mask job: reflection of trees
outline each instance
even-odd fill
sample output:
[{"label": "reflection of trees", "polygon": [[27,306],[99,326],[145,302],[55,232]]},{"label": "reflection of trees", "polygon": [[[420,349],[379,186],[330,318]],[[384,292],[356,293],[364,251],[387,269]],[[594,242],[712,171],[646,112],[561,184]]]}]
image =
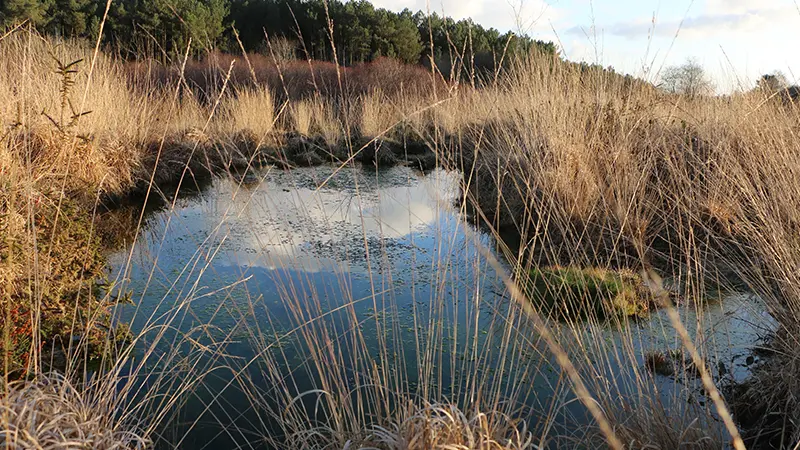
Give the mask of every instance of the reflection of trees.
[{"label": "reflection of trees", "polygon": [[296,169],[288,171],[280,171],[274,170],[269,173],[266,179],[282,186],[313,190],[322,189],[338,192],[371,197],[379,190],[390,187],[407,187],[419,183],[419,176],[404,168],[398,167],[386,170],[376,170],[370,167],[352,168],[348,167],[342,168],[335,166],[317,166],[319,167]]},{"label": "reflection of trees", "polygon": [[102,216],[102,222],[110,222],[109,231],[115,230],[123,236],[133,237],[138,231],[137,226],[140,215],[144,209],[143,221],[140,228],[145,228],[150,221],[155,215],[168,209],[174,201],[189,202],[195,202],[207,195],[210,188],[215,180],[211,177],[200,177],[188,176],[181,185],[155,186],[149,189],[149,195],[146,189],[129,196],[117,198],[109,198],[103,203]]}]

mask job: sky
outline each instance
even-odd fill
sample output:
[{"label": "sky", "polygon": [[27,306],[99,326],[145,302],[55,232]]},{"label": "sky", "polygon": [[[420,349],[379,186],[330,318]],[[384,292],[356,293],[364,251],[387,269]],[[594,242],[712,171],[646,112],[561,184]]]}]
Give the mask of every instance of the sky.
[{"label": "sky", "polygon": [[689,58],[695,58],[707,71],[720,93],[751,88],[762,74],[780,71],[793,83],[800,83],[800,54],[796,46],[800,41],[800,0],[640,0],[373,0],[378,6],[397,11],[405,8],[442,13],[458,19],[470,17],[477,23],[503,31],[522,31],[537,39],[556,42],[567,59],[613,66],[618,72],[627,73],[655,81],[664,67],[683,63]]}]

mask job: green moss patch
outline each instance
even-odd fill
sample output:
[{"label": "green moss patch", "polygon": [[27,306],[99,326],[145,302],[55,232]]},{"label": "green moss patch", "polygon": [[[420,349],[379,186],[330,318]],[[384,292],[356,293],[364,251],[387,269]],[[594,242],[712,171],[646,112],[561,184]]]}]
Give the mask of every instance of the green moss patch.
[{"label": "green moss patch", "polygon": [[531,301],[547,315],[561,320],[582,319],[593,317],[604,319],[612,317],[638,317],[646,315],[651,308],[650,296],[643,287],[642,278],[630,271],[618,271],[596,268],[560,267],[531,269],[523,285]]}]

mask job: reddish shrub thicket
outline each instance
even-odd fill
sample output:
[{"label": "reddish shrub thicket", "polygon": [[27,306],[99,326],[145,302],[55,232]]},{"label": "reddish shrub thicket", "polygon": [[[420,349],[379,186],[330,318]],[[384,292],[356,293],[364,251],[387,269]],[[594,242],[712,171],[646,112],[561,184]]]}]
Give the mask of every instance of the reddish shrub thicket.
[{"label": "reddish shrub thicket", "polygon": [[[187,62],[184,74],[189,86],[198,91],[202,96],[211,94],[219,90],[233,63],[229,85],[235,88],[252,86],[256,83],[261,86],[268,86],[282,101],[287,95],[290,100],[307,98],[318,93],[326,97],[356,96],[378,89],[389,95],[395,94],[401,91],[416,94],[430,94],[434,88],[444,90],[449,86],[439,78],[435,80],[431,72],[422,66],[405,64],[390,58],[384,58],[350,67],[337,66],[332,62],[295,60],[285,61],[276,61],[269,57],[257,54],[247,54],[249,62],[241,56],[215,52],[207,54],[203,59]],[[126,72],[130,81],[135,85],[142,88],[174,85],[180,79],[180,65],[165,65],[149,61],[127,62]]]},{"label": "reddish shrub thicket", "polygon": [[4,359],[1,361],[13,370],[25,370],[28,366],[32,340],[32,326],[31,315],[29,309],[21,305],[16,305],[0,317],[0,329],[7,333],[7,340],[0,341],[0,357]]}]

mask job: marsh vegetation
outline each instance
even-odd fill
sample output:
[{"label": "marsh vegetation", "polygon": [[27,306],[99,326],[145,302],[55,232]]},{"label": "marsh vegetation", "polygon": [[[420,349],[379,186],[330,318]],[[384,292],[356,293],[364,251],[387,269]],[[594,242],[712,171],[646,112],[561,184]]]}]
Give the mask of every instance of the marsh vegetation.
[{"label": "marsh vegetation", "polygon": [[192,447],[349,448],[659,448],[790,447],[800,442],[796,398],[800,358],[797,353],[800,196],[796,108],[756,90],[724,98],[663,93],[648,83],[595,67],[568,63],[551,52],[534,50],[493,71],[475,72],[463,54],[451,59],[448,73],[386,59],[351,66],[244,54],[237,56],[209,52],[195,59],[189,45],[173,62],[143,58],[133,63],[81,41],[56,40],[19,26],[0,38],[0,269],[5,387],[2,440],[12,445],[57,448],[69,441],[96,448]]}]

